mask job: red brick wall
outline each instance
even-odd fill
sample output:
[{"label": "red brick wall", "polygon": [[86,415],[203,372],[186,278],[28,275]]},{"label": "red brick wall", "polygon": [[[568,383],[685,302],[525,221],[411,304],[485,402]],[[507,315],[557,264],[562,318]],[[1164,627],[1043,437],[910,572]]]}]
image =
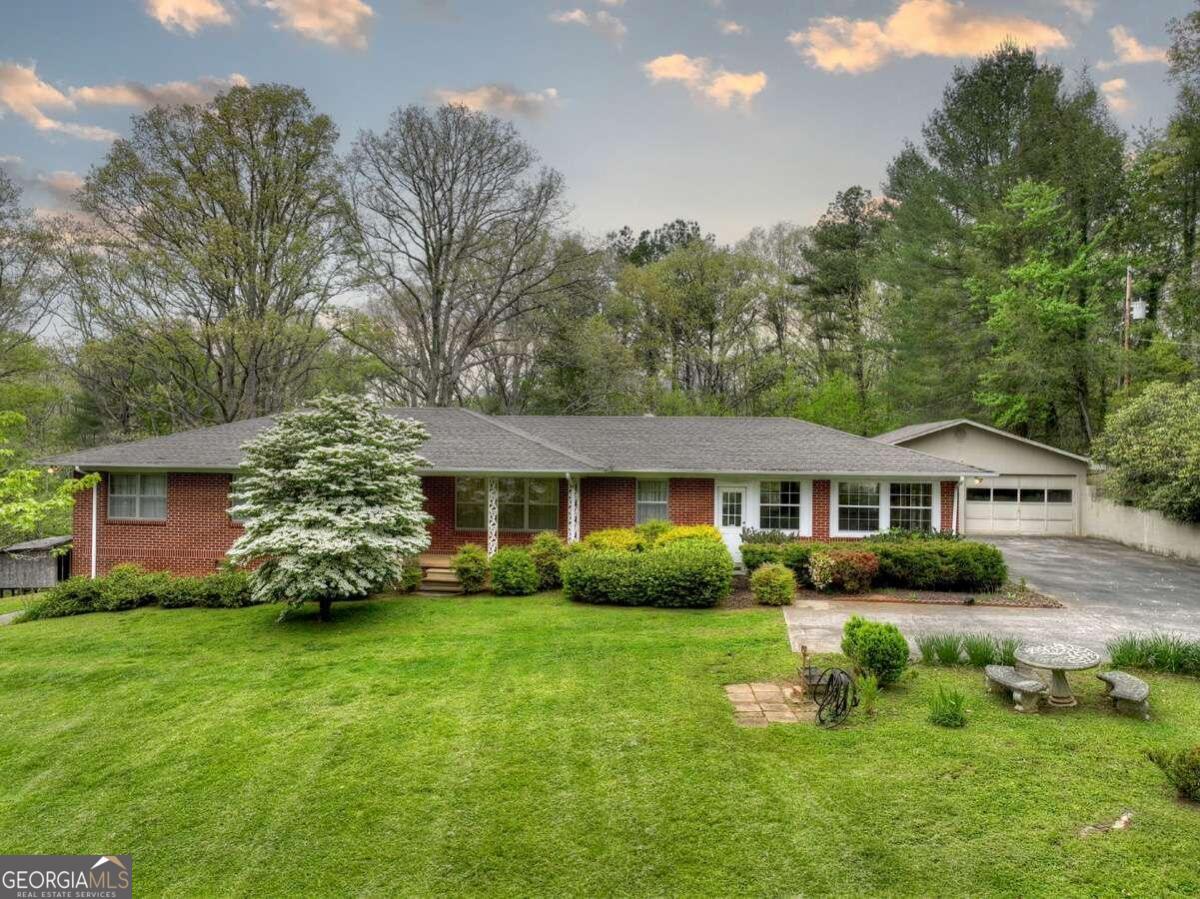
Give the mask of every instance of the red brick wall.
[{"label": "red brick wall", "polygon": [[676,525],[712,525],[714,521],[715,485],[713,479],[691,478],[672,478],[670,482],[668,500],[669,519]]},{"label": "red brick wall", "polygon": [[819,541],[829,541],[831,508],[831,482],[827,480],[813,480],[812,485],[812,531],[813,539]]},{"label": "red brick wall", "polygon": [[[167,517],[166,521],[107,521],[108,475],[103,474],[98,490],[98,516],[97,573],[104,574],[117,564],[131,561],[149,570],[169,570],[179,574],[208,574],[216,569],[242,529],[227,514],[230,476],[225,474],[201,474],[171,473],[168,477]],[[91,568],[91,490],[78,494],[74,512],[74,545],[72,555],[72,575],[89,575]]]},{"label": "red brick wall", "polygon": [[580,513],[581,537],[593,531],[608,528],[629,528],[635,525],[636,481],[632,478],[596,478],[581,478],[580,491]]},{"label": "red brick wall", "polygon": [[957,530],[957,525],[955,518],[955,497],[958,487],[958,481],[941,481],[941,487],[940,529],[946,531]]},{"label": "red brick wall", "polygon": [[[426,498],[424,508],[433,518],[430,527],[431,544],[428,552],[443,553],[453,553],[465,543],[474,543],[487,548],[487,530],[475,531],[455,529],[455,478],[443,476],[428,476],[421,479]],[[558,532],[565,540],[567,533],[567,507],[568,487],[565,479],[559,479],[559,525]],[[514,546],[527,545],[535,534],[527,532],[512,532],[502,531],[498,534],[500,546]]]}]

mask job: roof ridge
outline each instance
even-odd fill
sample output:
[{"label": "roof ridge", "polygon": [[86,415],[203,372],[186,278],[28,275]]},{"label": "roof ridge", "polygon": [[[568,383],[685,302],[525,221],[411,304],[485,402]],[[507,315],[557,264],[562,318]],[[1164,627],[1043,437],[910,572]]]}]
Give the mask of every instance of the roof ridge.
[{"label": "roof ridge", "polygon": [[513,425],[501,421],[499,416],[487,415],[465,407],[460,407],[464,412],[511,434],[530,441],[588,467],[598,470],[607,470],[607,466],[580,454],[575,453],[559,445],[530,433]]}]

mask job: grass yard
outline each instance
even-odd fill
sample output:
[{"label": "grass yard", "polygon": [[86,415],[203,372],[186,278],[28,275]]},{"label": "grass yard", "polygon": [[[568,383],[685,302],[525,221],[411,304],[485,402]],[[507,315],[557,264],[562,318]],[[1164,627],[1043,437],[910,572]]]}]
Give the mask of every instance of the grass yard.
[{"label": "grass yard", "polygon": [[0,597],[0,614],[5,614],[11,612],[24,610],[27,604],[34,599],[37,594],[25,594],[21,595]]},{"label": "grass yard", "polygon": [[[1153,676],[1153,724],[1107,712],[1090,673],[1077,677],[1083,708],[1067,713],[1020,716],[983,691],[979,673],[923,669],[917,679],[882,696],[878,717],[830,733],[805,725],[738,729],[720,685],[787,675],[795,669],[779,610],[672,611],[574,606],[550,594],[531,598],[389,599],[336,607],[334,624],[321,626],[310,614],[276,625],[277,608],[142,610],[0,627],[0,851],[8,853],[132,853],[138,895],[423,894],[528,895],[1157,895],[1200,892],[1200,809],[1179,803],[1142,751],[1156,744],[1185,745],[1200,735],[1200,690],[1194,680]],[[926,696],[948,681],[969,693],[970,725],[962,732],[927,724]],[[1128,809],[1134,813],[1132,829],[1081,838],[1084,825],[1111,822]]]}]

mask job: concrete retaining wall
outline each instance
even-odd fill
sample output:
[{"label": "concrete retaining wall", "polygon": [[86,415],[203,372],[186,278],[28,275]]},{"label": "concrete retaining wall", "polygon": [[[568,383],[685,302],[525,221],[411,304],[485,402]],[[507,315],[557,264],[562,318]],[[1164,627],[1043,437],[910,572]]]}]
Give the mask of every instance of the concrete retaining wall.
[{"label": "concrete retaining wall", "polygon": [[1098,488],[1089,485],[1083,498],[1081,514],[1083,535],[1107,539],[1158,554],[1200,561],[1200,526],[1174,522],[1155,512],[1117,504],[1099,495]]}]

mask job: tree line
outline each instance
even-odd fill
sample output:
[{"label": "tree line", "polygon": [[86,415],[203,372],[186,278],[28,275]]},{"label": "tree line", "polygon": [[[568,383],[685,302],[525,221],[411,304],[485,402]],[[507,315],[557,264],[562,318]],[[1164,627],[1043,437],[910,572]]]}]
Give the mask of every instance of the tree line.
[{"label": "tree line", "polygon": [[[1110,416],[1155,383],[1191,384],[1200,363],[1200,277],[1196,241],[1200,210],[1200,12],[1172,22],[1169,76],[1178,90],[1175,111],[1164,127],[1128,134],[1115,123],[1095,83],[1010,44],[957,69],[917,135],[897,151],[878,190],[846,185],[811,227],[779,222],[728,246],[685,219],[593,237],[570,229],[564,179],[504,120],[459,106],[400,108],[380,131],[363,130],[339,156],[337,127],[299,88],[272,84],[234,87],[206,105],[156,108],[136,117],[77,193],[81,215],[48,220],[23,209],[18,188],[0,172],[0,408],[20,412],[27,423],[18,440],[29,452],[101,443],[279,412],[323,392],[358,393],[405,405],[462,405],[509,413],[792,415],[867,435],[909,422],[965,416],[1069,449],[1087,452]],[[1149,313],[1125,334],[1123,305],[1127,270]]]}]

